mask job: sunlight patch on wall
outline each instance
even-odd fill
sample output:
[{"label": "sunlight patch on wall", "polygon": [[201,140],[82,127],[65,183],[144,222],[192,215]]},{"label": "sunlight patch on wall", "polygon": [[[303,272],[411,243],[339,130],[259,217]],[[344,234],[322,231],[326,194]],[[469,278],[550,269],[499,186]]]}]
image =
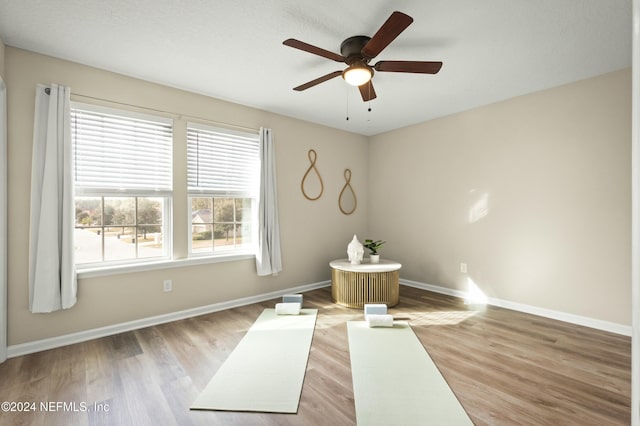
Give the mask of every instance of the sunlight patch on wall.
[{"label": "sunlight patch on wall", "polygon": [[[483,218],[488,215],[489,211],[489,193],[484,193],[474,202],[469,211],[469,223],[475,223]],[[475,192],[475,190],[472,190],[471,193]]]},{"label": "sunlight patch on wall", "polygon": [[465,299],[465,304],[474,305],[486,305],[488,301],[488,297],[486,295],[481,289],[473,280],[471,277],[467,277],[467,293]]}]

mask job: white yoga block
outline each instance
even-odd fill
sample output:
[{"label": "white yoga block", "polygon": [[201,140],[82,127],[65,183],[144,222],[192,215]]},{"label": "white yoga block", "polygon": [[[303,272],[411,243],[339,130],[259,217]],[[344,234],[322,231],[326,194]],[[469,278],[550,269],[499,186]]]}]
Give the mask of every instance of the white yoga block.
[{"label": "white yoga block", "polygon": [[366,319],[369,327],[393,327],[394,323],[393,316],[388,314],[370,314],[366,316]]},{"label": "white yoga block", "polygon": [[302,306],[303,300],[303,295],[301,294],[288,294],[283,296],[282,301],[284,303],[300,303]]},{"label": "white yoga block", "polygon": [[364,307],[364,313],[365,317],[372,314],[375,315],[383,315],[387,314],[387,305],[385,304],[365,304]]},{"label": "white yoga block", "polygon": [[301,308],[301,304],[296,302],[288,302],[286,303],[277,303],[275,306],[275,311],[277,315],[299,315]]}]

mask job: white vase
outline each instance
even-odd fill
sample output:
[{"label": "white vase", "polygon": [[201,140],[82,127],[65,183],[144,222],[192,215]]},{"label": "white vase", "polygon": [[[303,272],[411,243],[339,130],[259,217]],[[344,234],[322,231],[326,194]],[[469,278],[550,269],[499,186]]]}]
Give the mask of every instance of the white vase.
[{"label": "white vase", "polygon": [[378,254],[375,255],[371,254],[369,255],[370,263],[375,264],[379,263],[380,255]]},{"label": "white vase", "polygon": [[362,261],[364,252],[364,248],[361,242],[358,240],[355,234],[352,240],[349,244],[347,248],[348,258],[351,264],[360,264]]}]

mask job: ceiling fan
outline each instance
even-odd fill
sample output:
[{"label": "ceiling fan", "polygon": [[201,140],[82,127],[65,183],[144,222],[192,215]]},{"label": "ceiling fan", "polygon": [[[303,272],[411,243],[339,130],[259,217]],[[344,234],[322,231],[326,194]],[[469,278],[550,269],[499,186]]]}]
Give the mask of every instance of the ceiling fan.
[{"label": "ceiling fan", "polygon": [[359,88],[363,101],[368,101],[376,98],[376,94],[371,81],[375,71],[382,72],[396,72],[430,74],[436,74],[442,66],[442,62],[410,61],[380,61],[372,66],[368,63],[379,54],[401,33],[413,22],[413,18],[401,12],[395,11],[379,29],[372,38],[364,35],[349,37],[341,43],[340,55],[295,39],[288,39],[283,42],[284,45],[298,49],[339,62],[345,62],[348,66],[344,71],[335,71],[296,87],[292,90],[302,91],[341,75],[346,82]]}]

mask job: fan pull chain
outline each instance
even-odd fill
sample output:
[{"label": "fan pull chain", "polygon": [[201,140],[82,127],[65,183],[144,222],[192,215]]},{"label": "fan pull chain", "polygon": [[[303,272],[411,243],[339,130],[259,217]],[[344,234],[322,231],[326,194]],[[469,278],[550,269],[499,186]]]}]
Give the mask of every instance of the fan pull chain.
[{"label": "fan pull chain", "polygon": [[346,97],[346,121],[349,121],[349,94],[348,87],[345,91]]}]

